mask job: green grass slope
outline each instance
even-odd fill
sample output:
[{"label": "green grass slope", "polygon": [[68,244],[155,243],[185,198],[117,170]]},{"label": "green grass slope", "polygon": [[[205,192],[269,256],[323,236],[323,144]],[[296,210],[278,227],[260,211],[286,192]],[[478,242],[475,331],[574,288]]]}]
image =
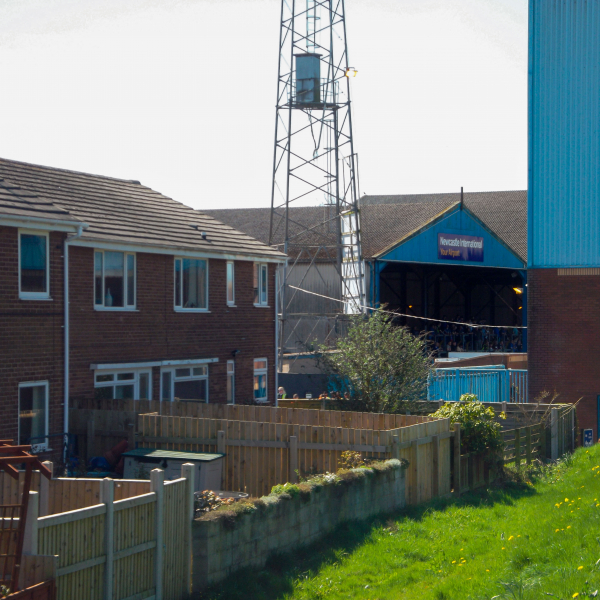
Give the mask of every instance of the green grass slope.
[{"label": "green grass slope", "polygon": [[324,598],[331,600],[419,600],[562,599],[600,597],[600,445],[588,450],[582,449],[556,466],[546,470],[530,484],[512,484],[465,496],[458,500],[439,501],[408,509],[389,518],[362,523],[351,523],[339,528],[320,544],[291,555],[275,558],[264,571],[243,571],[203,595],[206,600],[308,600]]}]

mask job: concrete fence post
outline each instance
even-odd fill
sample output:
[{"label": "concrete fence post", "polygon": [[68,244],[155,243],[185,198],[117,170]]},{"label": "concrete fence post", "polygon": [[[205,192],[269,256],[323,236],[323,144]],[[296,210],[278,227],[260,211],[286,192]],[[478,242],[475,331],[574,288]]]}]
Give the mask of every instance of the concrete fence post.
[{"label": "concrete fence post", "polygon": [[218,431],[217,434],[217,453],[224,454],[226,453],[225,432],[223,431]]},{"label": "concrete fence post", "polygon": [[530,466],[532,459],[532,445],[531,430],[531,426],[527,426],[529,427],[526,427],[526,464]]},{"label": "concrete fence post", "polygon": [[190,463],[182,464],[181,472],[181,476],[187,480],[187,495],[188,501],[186,523],[184,535],[184,542],[186,550],[186,568],[185,575],[187,583],[187,589],[190,596],[192,592],[192,525],[195,515],[195,466]]},{"label": "concrete fence post", "polygon": [[151,476],[151,491],[156,494],[155,518],[155,532],[156,542],[154,566],[155,582],[155,600],[162,600],[163,596],[163,546],[164,496],[164,471],[160,469],[153,469],[150,474]]},{"label": "concrete fence post", "polygon": [[30,555],[38,555],[38,528],[39,506],[39,493],[35,491],[30,491],[26,517],[26,523],[24,535],[23,550],[23,554]]},{"label": "concrete fence post", "polygon": [[[42,475],[40,475],[40,487],[39,510],[40,516],[48,516],[50,513],[49,498],[50,500],[50,491],[51,481]],[[47,467],[53,476],[53,462],[49,461],[46,461],[41,464]]]},{"label": "concrete fence post", "polygon": [[460,496],[461,490],[461,461],[460,448],[461,444],[460,433],[460,424],[455,422],[454,427],[453,445],[454,449],[454,492],[457,497]]},{"label": "concrete fence post", "polygon": [[391,454],[393,459],[400,459],[399,437],[396,433],[395,435],[392,436],[392,445]]},{"label": "concrete fence post", "polygon": [[420,500],[419,487],[419,475],[420,471],[419,467],[419,463],[418,440],[411,440],[411,454],[410,465],[409,465],[411,473],[411,488],[409,496],[411,504],[418,504]]},{"label": "concrete fence post", "polygon": [[290,436],[289,441],[289,460],[290,482],[295,483],[298,481],[298,440],[297,436]]},{"label": "concrete fence post", "polygon": [[559,419],[559,408],[552,408],[551,411],[551,460],[557,460],[559,456],[559,439],[558,435]]},{"label": "concrete fence post", "polygon": [[105,524],[105,547],[106,561],[104,571],[104,600],[112,600],[113,596],[114,578],[114,479],[106,478],[100,481],[100,502],[106,505]]}]

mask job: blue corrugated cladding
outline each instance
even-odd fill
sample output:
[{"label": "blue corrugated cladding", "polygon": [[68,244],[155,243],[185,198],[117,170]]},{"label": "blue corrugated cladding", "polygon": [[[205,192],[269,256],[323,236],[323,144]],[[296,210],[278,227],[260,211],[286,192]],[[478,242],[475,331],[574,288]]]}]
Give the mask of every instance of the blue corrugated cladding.
[{"label": "blue corrugated cladding", "polygon": [[600,0],[529,0],[529,198],[528,266],[535,268],[600,266]]}]

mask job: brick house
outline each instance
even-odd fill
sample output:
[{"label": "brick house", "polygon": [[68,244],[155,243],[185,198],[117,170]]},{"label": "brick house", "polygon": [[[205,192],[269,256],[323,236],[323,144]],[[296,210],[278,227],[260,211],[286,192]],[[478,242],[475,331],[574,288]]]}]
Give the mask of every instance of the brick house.
[{"label": "brick house", "polygon": [[116,398],[181,399],[208,402],[273,402],[275,398],[276,323],[275,286],[276,269],[286,256],[243,233],[135,182],[0,159],[0,437],[34,444],[38,453],[56,453],[68,428],[68,403],[71,398]]}]

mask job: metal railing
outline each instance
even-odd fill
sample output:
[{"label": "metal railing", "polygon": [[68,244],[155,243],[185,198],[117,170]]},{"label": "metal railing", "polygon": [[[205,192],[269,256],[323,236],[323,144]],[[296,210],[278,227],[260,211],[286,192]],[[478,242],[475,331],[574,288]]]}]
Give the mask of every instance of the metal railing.
[{"label": "metal railing", "polygon": [[476,395],[481,402],[501,402],[524,403],[528,402],[527,392],[528,378],[527,370],[517,369],[483,368],[451,368],[435,369],[429,377],[428,388],[428,400],[433,401],[441,400],[448,401],[458,401],[462,394],[471,393]]}]

